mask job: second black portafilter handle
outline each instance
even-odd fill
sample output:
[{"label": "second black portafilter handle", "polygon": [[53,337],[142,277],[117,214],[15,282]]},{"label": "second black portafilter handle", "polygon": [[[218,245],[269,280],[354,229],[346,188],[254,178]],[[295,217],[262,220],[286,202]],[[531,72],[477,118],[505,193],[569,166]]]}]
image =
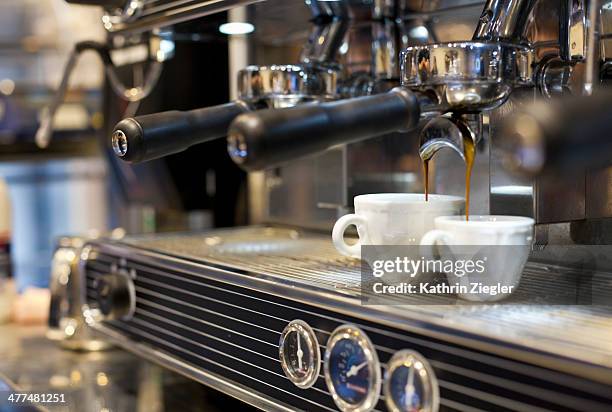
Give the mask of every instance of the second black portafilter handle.
[{"label": "second black portafilter handle", "polygon": [[183,151],[196,144],[227,136],[228,127],[233,119],[240,114],[245,112],[249,109],[244,102],[233,102],[226,104],[188,111],[169,111],[123,119],[115,126],[111,142],[114,153],[124,161],[135,163],[151,160]]},{"label": "second black portafilter handle", "polygon": [[268,109],[240,115],[231,124],[228,134],[228,150],[233,160],[245,170],[259,170],[277,165],[294,159],[324,151],[336,145],[350,143],[399,130],[411,129],[417,125],[420,117],[420,102],[415,94],[404,88],[396,88],[386,93],[323,103],[313,103],[284,109]]},{"label": "second black portafilter handle", "polygon": [[508,118],[503,125],[497,145],[502,157],[504,166],[511,171],[527,176],[571,174],[578,170],[593,169],[612,165],[612,140],[609,135],[612,128],[612,90],[586,97],[570,97],[544,101],[531,105]]}]

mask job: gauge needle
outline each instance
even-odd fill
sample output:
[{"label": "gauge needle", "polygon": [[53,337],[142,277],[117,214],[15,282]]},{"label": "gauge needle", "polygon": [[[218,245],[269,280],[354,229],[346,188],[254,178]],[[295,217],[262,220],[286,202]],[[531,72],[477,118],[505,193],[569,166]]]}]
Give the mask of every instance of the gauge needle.
[{"label": "gauge needle", "polygon": [[369,363],[366,361],[365,361],[360,364],[351,366],[349,370],[346,375],[348,377],[354,376],[364,367]]},{"label": "gauge needle", "polygon": [[303,352],[301,348],[301,340],[299,335],[299,333],[297,337],[298,351],[297,349],[298,365],[299,369],[301,370],[303,366],[302,357],[303,359]]},{"label": "gauge needle", "polygon": [[405,387],[406,399],[406,406],[411,406],[412,402],[412,398],[414,394],[414,367],[410,367],[407,382]]}]

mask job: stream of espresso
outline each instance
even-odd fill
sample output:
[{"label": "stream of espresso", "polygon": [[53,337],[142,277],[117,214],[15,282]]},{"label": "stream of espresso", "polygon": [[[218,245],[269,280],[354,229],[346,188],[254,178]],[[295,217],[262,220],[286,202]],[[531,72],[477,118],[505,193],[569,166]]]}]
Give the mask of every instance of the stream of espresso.
[{"label": "stream of espresso", "polygon": [[475,147],[473,139],[469,136],[464,135],[463,140],[463,145],[465,161],[466,165],[465,178],[465,211],[466,221],[470,220],[469,219],[470,193],[471,179],[472,170],[474,162],[475,154]]},{"label": "stream of espresso", "polygon": [[424,183],[425,199],[426,203],[428,201],[429,187],[428,180],[429,182],[429,163],[430,159],[427,159],[423,161],[424,176]]},{"label": "stream of espresso", "polygon": [[[471,182],[471,177],[475,156],[475,147],[473,139],[467,135],[463,137],[464,148],[463,146],[466,166],[465,177],[465,213],[466,221],[470,220],[469,219],[470,194]],[[425,201],[428,201],[429,189],[429,163],[430,159],[423,160],[424,180]]]}]

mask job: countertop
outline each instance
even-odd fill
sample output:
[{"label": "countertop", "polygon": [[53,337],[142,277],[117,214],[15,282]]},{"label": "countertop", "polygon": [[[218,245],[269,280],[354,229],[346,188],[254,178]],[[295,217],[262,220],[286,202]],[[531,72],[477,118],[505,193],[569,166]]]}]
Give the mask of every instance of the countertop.
[{"label": "countertop", "polygon": [[59,344],[46,338],[46,328],[10,325],[0,325],[0,396],[0,412],[35,410],[37,408],[10,405],[5,401],[9,392],[50,393],[65,394],[65,404],[45,404],[42,410],[57,411],[99,412],[130,411],[156,412],[167,411],[198,411],[249,410],[249,407],[197,383],[117,348],[94,353],[78,352],[62,349]]}]

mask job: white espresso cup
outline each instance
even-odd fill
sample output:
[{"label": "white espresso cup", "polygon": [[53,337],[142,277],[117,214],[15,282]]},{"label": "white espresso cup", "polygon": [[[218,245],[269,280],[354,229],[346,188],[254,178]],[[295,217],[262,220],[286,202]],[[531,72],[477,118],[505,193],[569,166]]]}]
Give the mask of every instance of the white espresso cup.
[{"label": "white espresso cup", "polygon": [[[467,221],[464,216],[442,216],[435,218],[434,223],[435,229],[426,233],[421,240],[421,245],[443,245],[440,258],[447,260],[470,257],[472,261],[479,259],[487,260],[482,265],[482,271],[477,271],[467,274],[446,273],[449,285],[458,285],[468,293],[457,293],[464,299],[474,301],[493,301],[502,299],[512,293],[518,286],[523,270],[530,253],[533,236],[534,220],[528,217],[491,215],[477,216],[470,215]],[[504,286],[507,291],[491,294],[492,287]],[[480,285],[478,289],[474,289],[474,285]]]},{"label": "white espresso cup", "polygon": [[[465,203],[462,197],[430,194],[427,202],[423,194],[407,193],[382,193],[361,195],[354,197],[355,213],[342,216],[334,226],[332,234],[333,243],[337,250],[344,255],[356,258],[361,258],[361,245],[418,245],[421,238],[428,230],[433,229],[434,219],[439,216],[458,214],[463,212]],[[350,245],[345,242],[344,235],[347,228],[352,225],[356,226],[359,238],[355,244]]]}]

